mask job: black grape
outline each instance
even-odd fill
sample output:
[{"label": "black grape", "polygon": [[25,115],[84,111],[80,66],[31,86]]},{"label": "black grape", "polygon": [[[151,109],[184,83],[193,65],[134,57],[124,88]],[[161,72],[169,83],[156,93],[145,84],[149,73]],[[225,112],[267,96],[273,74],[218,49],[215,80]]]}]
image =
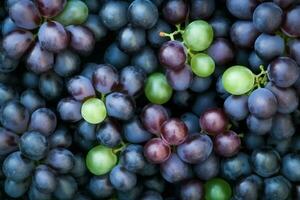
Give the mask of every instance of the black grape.
[{"label": "black grape", "polygon": [[107,34],[107,28],[106,28],[101,20],[101,19],[98,15],[94,15],[90,14],[84,24],[84,26],[85,26],[90,29],[93,33],[96,41],[100,41],[104,39]]},{"label": "black grape", "polygon": [[224,38],[218,38],[214,40],[214,41],[208,49],[207,51],[209,56],[211,56],[217,65],[223,65],[227,64],[233,60],[234,56],[234,49],[230,41]]},{"label": "black grape", "polygon": [[72,98],[64,98],[60,100],[57,106],[57,110],[60,115],[60,118],[65,121],[74,122],[80,121],[82,119],[81,112],[81,108],[82,104],[78,101]]},{"label": "black grape", "polygon": [[47,100],[55,100],[62,96],[61,95],[63,91],[63,81],[56,73],[52,72],[48,72],[41,75],[39,81],[39,90],[42,96]]},{"label": "black grape", "polygon": [[35,170],[34,174],[32,179],[34,187],[41,192],[44,193],[48,194],[53,192],[55,190],[57,182],[56,175],[56,173],[51,168],[46,165],[39,165]]},{"label": "black grape", "polygon": [[188,13],[188,8],[185,1],[181,0],[167,0],[163,6],[163,7],[162,11],[164,19],[169,23],[174,25],[183,23],[185,21],[187,13]]},{"label": "black grape", "polygon": [[8,179],[6,179],[4,183],[4,190],[6,194],[10,197],[15,198],[21,198],[27,191],[29,187],[30,183],[29,179],[24,181],[18,182]]},{"label": "black grape", "polygon": [[[105,51],[104,56],[104,61],[109,64],[117,68],[121,68],[127,66],[129,63],[129,56],[125,53],[119,49],[118,45],[116,43],[112,43]],[[137,56],[139,52],[136,54],[133,55],[136,56]]]},{"label": "black grape", "polygon": [[170,33],[172,29],[171,28],[169,24],[164,21],[160,19],[158,19],[157,23],[150,29],[147,32],[147,38],[151,45],[151,46],[156,47],[160,47],[163,43],[167,41],[167,39],[166,37],[162,37],[160,36],[160,32],[163,32]]},{"label": "black grape", "polygon": [[236,21],[231,27],[230,36],[232,41],[236,46],[244,48],[252,48],[253,45],[255,41],[259,34],[259,31],[255,28],[254,24],[250,21]]},{"label": "black grape", "polygon": [[38,131],[43,134],[47,136],[54,132],[55,129],[57,124],[57,119],[55,113],[51,110],[47,108],[39,108],[33,112],[31,116],[30,121],[28,128],[28,130],[34,131]]},{"label": "black grape", "polygon": [[255,0],[246,0],[242,1],[238,0],[227,0],[226,3],[227,8],[232,15],[240,19],[251,19],[252,17],[253,12],[257,4],[257,1]]},{"label": "black grape", "polygon": [[249,115],[247,118],[247,124],[248,128],[253,134],[262,135],[263,135],[270,131],[272,126],[272,118],[262,119],[258,118],[253,115]]},{"label": "black grape", "polygon": [[111,148],[116,147],[120,144],[122,139],[121,136],[121,132],[120,128],[117,124],[112,121],[108,120],[107,120],[102,123],[96,132],[96,137],[98,142],[103,145],[107,146]]},{"label": "black grape", "polygon": [[128,67],[124,67],[120,73],[120,84],[122,88],[122,92],[123,91],[131,96],[135,96],[139,94],[142,90],[146,79],[146,75],[144,71],[140,68],[133,66],[126,66]]},{"label": "black grape", "polygon": [[248,96],[244,95],[239,96],[235,96],[231,95],[232,96],[227,97],[224,103],[224,109],[225,111],[229,116],[231,118],[234,120],[241,120],[245,119],[248,115],[249,110],[248,109]]},{"label": "black grape", "polygon": [[298,5],[286,12],[285,18],[282,25],[282,31],[287,35],[290,37],[299,37],[300,35],[300,30],[299,32],[300,27],[297,19],[300,17],[300,6]]},{"label": "black grape", "polygon": [[296,131],[294,126],[293,123],[291,116],[287,114],[279,114],[279,113],[274,116],[272,126],[270,133],[270,134],[273,138],[281,140],[284,139],[288,138],[294,135],[295,131]]},{"label": "black grape", "polygon": [[131,143],[142,143],[148,141],[152,136],[153,135],[149,132],[145,130],[145,129],[138,118],[136,117],[134,117],[134,118],[130,120],[123,124],[123,133],[127,141],[128,141]]},{"label": "black grape", "polygon": [[73,153],[66,149],[62,148],[56,148],[49,151],[49,152],[46,159],[46,163],[52,168],[56,170],[58,173],[65,174],[71,171],[74,165],[74,157]]},{"label": "black grape", "polygon": [[71,199],[74,197],[76,192],[77,192],[78,186],[76,181],[72,176],[68,175],[63,175],[58,177],[57,178],[57,185],[56,189],[53,194],[54,198],[58,200]]},{"label": "black grape", "polygon": [[114,189],[109,180],[109,176],[107,175],[103,175],[105,176],[93,176],[90,180],[87,186],[88,191],[92,194],[93,197],[98,198],[104,198],[109,197],[113,194],[114,190]]},{"label": "black grape", "polygon": [[[231,21],[225,16],[219,16],[217,15],[213,17],[209,22],[211,25],[213,29],[214,33],[214,37],[218,38],[221,37],[227,37],[229,34],[231,25]],[[211,2],[210,0],[209,2]]]},{"label": "black grape", "polygon": [[190,11],[190,15],[192,19],[206,19],[210,18],[213,13],[215,10],[216,5],[215,0],[192,0],[191,3]]},{"label": "black grape", "polygon": [[140,51],[146,44],[146,35],[144,30],[140,28],[134,27],[130,25],[128,25],[128,26],[124,28],[119,32],[117,40],[118,41],[118,45],[120,49],[127,53],[134,53]]},{"label": "black grape", "polygon": [[296,40],[290,40],[288,43],[289,53],[291,57],[292,58],[296,61],[299,66],[300,64],[300,40],[294,39]]},{"label": "black grape", "polygon": [[204,161],[202,161],[192,166],[196,176],[202,180],[208,180],[215,177],[219,174],[220,166],[220,159],[213,153],[211,153],[209,157]]},{"label": "black grape", "polygon": [[69,77],[73,75],[79,71],[80,69],[80,67],[81,61],[79,56],[70,50],[65,50],[56,55],[55,60],[55,62],[53,66],[55,72],[60,76],[65,77]]},{"label": "black grape", "polygon": [[158,63],[156,55],[152,48],[151,48],[147,46],[145,48],[133,55],[133,56],[131,59],[131,64],[144,70],[147,74],[150,73],[154,72],[158,67]]},{"label": "black grape", "polygon": [[46,103],[45,101],[36,91],[32,90],[28,89],[30,90],[26,90],[21,94],[20,99],[20,101],[27,109],[30,113],[34,112],[37,109],[43,107],[45,107]]},{"label": "black grape", "polygon": [[116,165],[111,171],[109,175],[109,177],[110,181],[114,188],[121,191],[127,191],[131,189],[135,186],[137,182],[137,178],[135,174],[131,172],[130,172],[123,167],[119,165]]},{"label": "black grape", "polygon": [[[93,85],[97,91],[103,94],[106,94],[111,92],[115,90],[117,87],[119,83],[119,75],[117,69],[112,66],[108,64],[104,65],[99,65],[94,71],[92,77],[92,81]],[[92,86],[90,90],[94,90],[92,88]],[[81,84],[77,85],[80,86],[80,85]]]}]

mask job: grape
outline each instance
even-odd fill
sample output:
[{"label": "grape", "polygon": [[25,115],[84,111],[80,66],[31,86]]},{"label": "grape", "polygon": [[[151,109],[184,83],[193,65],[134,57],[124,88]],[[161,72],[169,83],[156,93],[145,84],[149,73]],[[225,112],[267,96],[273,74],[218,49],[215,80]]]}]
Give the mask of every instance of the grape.
[{"label": "grape", "polygon": [[76,122],[82,119],[81,112],[81,107],[83,105],[79,102],[71,98],[64,98],[60,100],[57,106],[57,110],[59,113],[62,120],[72,122]]},{"label": "grape", "polygon": [[252,181],[246,178],[238,182],[238,183],[235,187],[234,199],[258,199],[259,193],[258,195],[259,190],[258,185]]},{"label": "grape", "polygon": [[144,29],[149,29],[153,27],[156,23],[158,19],[159,16],[157,7],[149,0],[135,0],[129,5],[127,13],[129,21],[133,26],[140,27]]},{"label": "grape", "polygon": [[48,137],[49,143],[50,148],[52,149],[58,147],[68,148],[72,143],[72,137],[69,131],[66,127],[60,126],[62,127],[58,127],[55,132]]},{"label": "grape", "polygon": [[56,21],[66,26],[73,24],[73,25],[77,25],[81,24],[85,22],[88,16],[88,8],[85,3],[81,1],[71,0],[72,1],[67,1],[67,2],[62,12],[61,12],[53,19]]},{"label": "grape", "polygon": [[259,73],[260,71],[260,67],[261,65],[266,66],[266,63],[257,55],[255,51],[252,51],[249,56],[248,59],[249,65],[251,66],[249,66],[252,71],[256,73]]},{"label": "grape", "polygon": [[140,28],[134,27],[130,25],[129,25],[125,27],[119,32],[117,39],[119,48],[123,51],[127,53],[135,53],[141,50],[146,44],[146,35],[144,30]]},{"label": "grape", "polygon": [[243,1],[235,0],[227,0],[226,3],[227,8],[230,13],[234,16],[240,19],[252,19],[252,15],[254,10],[257,5],[257,1],[255,0],[247,0]]},{"label": "grape", "polygon": [[111,148],[115,147],[120,144],[122,139],[121,137],[121,133],[120,128],[117,124],[112,121],[106,120],[108,121],[105,121],[101,124],[96,133],[96,137],[98,142],[101,144]]},{"label": "grape", "polygon": [[214,148],[215,152],[221,156],[226,157],[230,157],[238,153],[241,146],[241,141],[238,135],[233,131],[225,131],[225,132],[218,134],[214,139]]},{"label": "grape", "polygon": [[160,193],[159,193],[155,191],[147,190],[149,191],[144,192],[142,196],[141,200],[149,200],[154,199],[159,200],[163,200],[163,199]]},{"label": "grape", "polygon": [[199,132],[200,129],[199,124],[198,117],[192,113],[188,112],[187,112],[182,115],[181,116],[181,120],[184,122],[188,129],[188,133],[194,133]]},{"label": "grape", "polygon": [[172,89],[170,85],[168,83],[165,76],[163,74],[159,73],[152,73],[148,78],[145,85],[145,94],[148,99],[151,103],[159,104],[163,104],[167,102],[168,102],[172,95]]},{"label": "grape", "polygon": [[23,133],[27,128],[29,120],[29,113],[27,109],[20,102],[13,100],[9,101],[1,107],[0,115],[1,117],[0,118],[2,126],[16,133]]},{"label": "grape", "polygon": [[207,93],[200,94],[197,96],[193,106],[192,107],[192,111],[199,116],[204,113],[207,109],[215,108],[217,107],[216,100],[216,93],[209,91],[211,92],[205,92]]},{"label": "grape", "polygon": [[15,23],[14,23],[10,17],[8,17],[4,19],[1,25],[1,27],[2,31],[1,31],[3,36],[4,36],[12,32],[12,31],[19,30],[19,29]]},{"label": "grape", "polygon": [[265,144],[264,137],[260,135],[257,135],[253,133],[248,133],[246,134],[245,134],[243,138],[243,142],[244,142],[247,149],[252,150],[262,148]]},{"label": "grape", "polygon": [[85,56],[89,55],[92,51],[94,47],[95,43],[95,38],[93,33],[89,29],[84,26],[82,26],[78,25],[78,26],[71,25],[65,28],[69,31],[70,37],[70,44],[71,48],[80,54]]},{"label": "grape", "polygon": [[172,31],[170,25],[164,21],[160,19],[158,19],[157,23],[150,29],[147,32],[147,38],[151,45],[151,46],[156,47],[160,47],[163,43],[167,41],[167,39],[166,37],[162,37],[160,36],[160,32],[163,32],[168,33]]},{"label": "grape", "polygon": [[296,62],[292,59],[288,57],[279,57],[271,62],[268,67],[267,72],[268,70],[268,77],[271,82],[273,82],[276,86],[285,88],[290,86],[294,84],[298,78],[300,73],[299,67],[298,66]]},{"label": "grape", "polygon": [[87,19],[83,26],[85,26],[90,29],[93,33],[96,41],[100,41],[104,39],[107,34],[107,29],[102,22],[100,17],[98,15],[94,15],[90,14]]},{"label": "grape", "polygon": [[254,171],[259,175],[263,177],[269,177],[277,173],[280,169],[280,155],[275,150],[271,149],[257,149],[259,150],[254,150],[251,156],[251,160],[253,168]]},{"label": "grape", "polygon": [[169,23],[175,25],[183,23],[185,20],[188,12],[188,8],[186,4],[183,0],[168,0],[164,5],[162,11],[164,19]]},{"label": "grape", "polygon": [[237,121],[243,120],[247,117],[249,112],[248,109],[248,96],[244,95],[237,96],[231,95],[228,97],[227,97],[224,103],[224,110],[229,117],[234,120],[239,120]]},{"label": "grape", "polygon": [[201,20],[198,20],[194,21],[187,26],[184,32],[183,37],[184,43],[191,49],[189,50],[198,51],[202,51],[206,49],[211,45],[213,38],[213,31],[212,26],[207,23],[207,22]]},{"label": "grape", "polygon": [[280,26],[282,21],[283,16],[283,12],[279,6],[278,6],[274,3],[270,2],[266,2],[259,5],[255,8],[253,15],[253,23],[256,28],[261,32],[268,33],[270,34],[275,32]]},{"label": "grape", "polygon": [[62,148],[56,148],[51,150],[50,150],[48,154],[46,159],[46,163],[52,168],[58,172],[58,173],[65,174],[71,171],[74,166],[74,157],[73,153],[66,149]]},{"label": "grape", "polygon": [[34,37],[32,33],[27,31],[21,30],[16,30],[5,36],[3,39],[2,45],[8,57],[12,58],[13,59],[20,59],[23,55],[29,48],[32,43],[33,43]]},{"label": "grape", "polygon": [[288,43],[290,57],[294,59],[297,63],[299,66],[300,64],[300,40],[294,39],[296,40],[290,40]]},{"label": "grape", "polygon": [[137,179],[136,175],[133,173],[128,171],[123,167],[119,165],[116,165],[112,170],[109,175],[110,181],[114,188],[121,191],[127,191],[131,189],[136,185]]},{"label": "grape", "polygon": [[255,51],[259,57],[265,61],[269,61],[275,58],[284,54],[285,48],[284,40],[281,37],[277,35],[270,35],[262,33],[256,40],[254,46]]},{"label": "grape", "polygon": [[33,29],[37,28],[40,25],[41,21],[41,17],[39,12],[33,1],[28,0],[21,0],[13,4],[9,7],[9,13],[10,17],[18,27],[19,27],[30,30]]},{"label": "grape", "polygon": [[143,146],[135,144],[131,144],[127,146],[126,146],[121,155],[121,162],[122,164],[128,171],[133,172],[137,172],[142,169],[143,169],[146,163],[145,159],[143,155]]},{"label": "grape", "polygon": [[174,94],[174,95],[172,99],[174,104],[181,107],[187,107],[192,100],[192,95],[189,91],[185,90],[181,91],[176,91]]},{"label": "grape", "polygon": [[123,125],[123,132],[125,139],[131,143],[142,143],[148,141],[152,136],[152,134],[150,132],[146,131],[139,119],[136,117],[134,117],[134,118],[128,121],[124,124]]},{"label": "grape", "polygon": [[173,153],[172,153],[168,159],[160,165],[160,172],[163,178],[167,181],[171,183],[175,183],[186,179],[190,177],[191,175],[191,170],[189,165],[180,160],[180,159],[177,154]]},{"label": "grape", "polygon": [[75,99],[79,101],[82,101],[91,97],[93,97],[95,96],[95,92],[92,84],[90,81],[90,80],[83,76],[75,76],[68,81],[67,86],[68,91],[73,97]]},{"label": "grape", "polygon": [[51,194],[43,193],[41,192],[33,186],[30,186],[28,193],[28,197],[33,200],[51,200]]},{"label": "grape", "polygon": [[42,48],[41,47],[39,43],[36,43],[34,47],[29,54],[28,58],[27,59],[27,68],[35,73],[39,74],[45,72],[49,71],[53,66],[54,62],[54,54]]},{"label": "grape", "polygon": [[118,86],[119,82],[119,77],[118,72],[113,66],[109,65],[99,65],[95,71],[94,72],[92,77],[93,83],[93,85],[97,91],[103,94],[106,94],[111,92]]},{"label": "grape", "polygon": [[102,0],[98,1],[99,0],[84,0],[84,1],[88,8],[90,12],[95,13],[97,13],[101,7],[101,3],[103,2]]},{"label": "grape", "polygon": [[153,176],[148,178],[144,181],[144,185],[145,185],[147,189],[151,189],[161,193],[165,191],[165,188],[166,184],[163,178],[159,176]]},{"label": "grape", "polygon": [[277,100],[275,96],[272,92],[267,89],[263,88],[258,88],[251,93],[248,99],[248,104],[249,112],[253,115],[258,118],[266,119],[271,117],[276,113],[277,109]]},{"label": "grape", "polygon": [[241,95],[246,93],[252,89],[254,85],[254,76],[252,72],[247,68],[243,66],[236,65],[229,68],[223,73],[222,78],[222,83],[226,91],[234,95]]},{"label": "grape", "polygon": [[143,69],[133,66],[128,66],[123,68],[120,74],[120,83],[122,87],[122,90],[131,96],[135,96],[139,94],[141,91],[143,87],[145,81],[146,75]]},{"label": "grape", "polygon": [[53,17],[60,13],[64,8],[66,4],[66,0],[56,0],[52,1],[48,0],[37,0],[36,3],[39,10],[42,16],[49,18]]},{"label": "grape", "polygon": [[152,48],[146,46],[146,47],[132,56],[131,63],[132,65],[137,67],[145,71],[146,74],[154,72],[157,68],[158,66],[158,62],[155,53]]},{"label": "grape", "polygon": [[13,71],[17,68],[19,61],[14,59],[10,58],[5,51],[1,50],[0,51],[0,72],[3,73],[8,73]]},{"label": "grape", "polygon": [[184,161],[188,163],[194,164],[205,161],[209,156],[211,153],[213,149],[213,144],[210,138],[206,135],[202,135],[195,133],[194,134],[190,134],[185,141],[177,147],[177,153],[180,158]]},{"label": "grape", "polygon": [[84,119],[88,122],[92,124],[97,124],[103,121],[106,117],[107,113],[105,105],[100,99],[94,98],[90,98],[83,103],[81,109],[81,114]]},{"label": "grape", "polygon": [[85,150],[88,150],[92,148],[96,142],[96,125],[89,123],[84,120],[80,121],[82,122],[79,122],[76,130],[74,133],[74,141],[76,145]]},{"label": "grape", "polygon": [[90,180],[87,187],[88,187],[88,191],[92,194],[93,197],[98,198],[105,198],[110,196],[113,194],[114,190],[110,182],[109,183],[109,179],[108,175],[103,175],[105,176],[93,176]]},{"label": "grape", "polygon": [[295,128],[293,124],[291,116],[287,114],[281,114],[277,113],[273,119],[272,127],[270,133],[271,136],[276,139],[280,140],[289,138],[295,134]]},{"label": "grape", "polygon": [[195,173],[196,176],[202,180],[208,180],[213,178],[217,176],[219,172],[219,158],[212,152],[209,157],[205,160],[195,164],[193,167],[193,169]]},{"label": "grape", "polygon": [[57,185],[56,189],[53,194],[53,197],[58,200],[71,199],[74,197],[76,192],[77,192],[78,186],[76,181],[72,176],[68,175],[62,175],[57,178]]},{"label": "grape", "polygon": [[191,2],[190,15],[192,19],[208,19],[212,15],[215,10],[215,0],[192,0]]},{"label": "grape", "polygon": [[0,83],[0,106],[2,106],[7,102],[17,97],[18,95],[14,88],[6,84],[2,83]]},{"label": "grape", "polygon": [[49,145],[46,137],[42,134],[36,131],[29,131],[31,132],[26,132],[20,137],[19,146],[21,153],[26,157],[33,160],[40,160],[45,157],[48,152],[48,149]]},{"label": "grape", "polygon": [[284,19],[282,26],[282,31],[287,35],[290,37],[298,37],[300,36],[300,32],[299,30],[300,26],[298,21],[294,19],[298,19],[300,16],[300,7],[299,5],[292,8],[288,11],[287,12]]},{"label": "grape", "polygon": [[264,186],[265,184],[264,191],[264,196],[266,200],[270,200],[275,198],[282,199],[287,199],[289,196],[291,192],[291,185],[289,181],[285,178],[282,176],[273,176],[275,177],[268,178],[264,180]]},{"label": "grape", "polygon": [[[229,35],[231,24],[230,20],[224,15],[218,16],[220,15],[217,15],[213,17],[209,22],[211,25],[213,29],[214,35],[215,38],[226,37]],[[210,0],[209,2],[211,2]]]},{"label": "grape", "polygon": [[249,115],[247,118],[247,125],[249,130],[255,134],[259,135],[263,135],[270,131],[272,126],[272,118],[263,119],[257,118],[257,117],[253,115]]},{"label": "grape", "polygon": [[[116,43],[112,43],[105,51],[104,55],[104,59],[105,63],[107,63],[112,65],[119,69],[120,68],[127,66],[129,63],[129,56],[119,49]],[[136,57],[139,54],[135,54]],[[133,58],[132,58],[133,60],[135,59]],[[136,65],[135,63],[134,65]]]},{"label": "grape", "polygon": [[33,131],[38,131],[43,134],[47,136],[54,132],[57,124],[57,119],[55,113],[51,110],[47,108],[39,108],[33,112],[31,116],[30,121],[28,128],[28,130]]},{"label": "grape", "polygon": [[273,0],[274,4],[275,3],[283,9],[285,9],[291,6],[295,1],[296,0]]},{"label": "grape", "polygon": [[205,183],[204,186],[205,195],[205,199],[209,200],[220,199],[225,200],[229,200],[231,197],[232,193],[230,185],[224,180],[219,178],[213,178]]},{"label": "grape", "polygon": [[280,140],[276,138],[274,138],[271,136],[269,136],[267,140],[267,145],[271,147],[275,150],[281,155],[284,155],[291,149],[290,146],[292,143],[292,139],[291,137],[284,139],[280,139]]},{"label": "grape", "polygon": [[19,139],[18,135],[3,128],[0,128],[0,155],[6,155],[17,150],[18,148],[18,143]]},{"label": "grape", "polygon": [[166,161],[169,157],[171,154],[171,150],[170,146],[165,143],[162,139],[158,138],[154,138],[149,140],[148,141],[144,147],[144,154],[148,161],[149,161],[152,163],[162,163]]},{"label": "grape", "polygon": [[227,64],[233,60],[234,56],[234,50],[232,45],[231,42],[226,39],[222,38],[216,38],[208,49],[208,54],[214,61],[216,65],[223,65]]},{"label": "grape", "polygon": [[22,79],[22,83],[24,86],[25,87],[30,89],[34,89],[38,88],[39,80],[39,76],[36,74],[32,72],[28,71],[24,73]]},{"label": "grape", "polygon": [[143,185],[139,184],[138,183],[135,187],[127,191],[118,191],[117,194],[117,198],[120,200],[133,200],[139,198],[141,198],[141,194],[142,194],[144,187],[143,189]]},{"label": "grape", "polygon": [[109,29],[112,30],[117,30],[126,25],[127,23],[127,12],[129,4],[127,2],[118,0],[116,1],[107,1],[103,4],[101,9],[99,13],[100,16],[104,25]]},{"label": "grape", "polygon": [[199,122],[201,127],[203,131],[207,132],[209,134],[215,135],[221,133],[226,129],[228,124],[228,120],[226,115],[222,109],[218,108],[212,108],[210,109],[206,109],[204,113],[201,114]]},{"label": "grape", "polygon": [[161,126],[161,134],[162,138],[167,144],[174,145],[178,145],[184,142],[186,139],[188,135],[188,130],[186,125],[180,119],[174,118],[173,118],[166,120]]},{"label": "grape", "polygon": [[202,199],[204,195],[204,189],[202,183],[198,180],[194,179],[185,183],[181,186],[180,193],[182,199]]},{"label": "grape", "polygon": [[50,71],[51,72],[44,73],[40,76],[39,83],[39,91],[44,98],[49,101],[58,99],[61,95],[64,87],[63,84],[63,80],[56,74]]},{"label": "grape", "polygon": [[25,194],[29,187],[30,183],[30,181],[17,182],[9,179],[6,179],[4,183],[4,190],[6,194],[10,197],[15,198],[20,198]]},{"label": "grape", "polygon": [[39,165],[35,170],[33,177],[33,184],[35,188],[41,192],[48,194],[53,192],[55,190],[57,182],[56,178],[55,173],[52,169],[45,165]]},{"label": "grape", "polygon": [[194,76],[190,86],[190,90],[194,91],[192,92],[196,92],[200,93],[205,91],[211,86],[212,82],[212,78],[211,77],[201,78],[203,77]]},{"label": "grape", "polygon": [[80,67],[81,61],[79,55],[75,54],[73,51],[69,50],[65,50],[56,55],[55,60],[54,66],[53,67],[55,72],[60,76],[65,77],[69,77],[76,74],[80,69]]},{"label": "grape", "polygon": [[214,60],[209,56],[207,54],[201,53],[195,54],[197,55],[192,56],[191,63],[191,68],[194,74],[195,73],[197,76],[202,77],[207,77],[211,75],[214,72],[215,66]]},{"label": "grape", "polygon": [[38,35],[39,42],[42,48],[44,48],[49,51],[57,53],[67,48],[69,41],[69,36],[63,25],[57,22],[53,21],[51,21],[43,23],[39,30]]},{"label": "grape", "polygon": [[243,48],[252,48],[254,43],[256,39],[259,35],[259,32],[251,21],[236,21],[232,26],[230,32],[230,37],[233,43],[237,46]]},{"label": "grape", "polygon": [[189,88],[190,85],[193,78],[192,71],[191,71],[189,66],[187,65],[185,65],[185,67],[181,69],[176,71],[167,69],[169,70],[166,71],[166,77],[168,82],[173,89],[179,91],[183,91]]},{"label": "grape", "polygon": [[285,155],[282,160],[282,171],[283,175],[289,179],[290,181],[297,182],[300,180],[300,174],[296,171],[298,170],[293,170],[300,166],[300,161],[299,154],[294,153],[290,153],[290,154]]},{"label": "grape", "polygon": [[82,154],[77,154],[75,155],[74,156],[74,165],[72,171],[71,169],[71,174],[75,177],[81,177],[87,174],[87,169],[85,163],[85,159]]}]

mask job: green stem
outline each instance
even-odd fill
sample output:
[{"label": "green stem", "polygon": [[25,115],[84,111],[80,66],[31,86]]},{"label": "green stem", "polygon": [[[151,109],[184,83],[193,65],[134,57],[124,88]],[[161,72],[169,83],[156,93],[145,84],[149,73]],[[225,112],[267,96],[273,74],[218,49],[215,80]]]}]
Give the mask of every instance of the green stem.
[{"label": "green stem", "polygon": [[122,141],[121,140],[120,147],[118,147],[112,150],[113,153],[116,154],[123,150],[127,145],[127,144]]},{"label": "green stem", "polygon": [[175,35],[182,34],[185,32],[181,29],[181,25],[179,24],[177,25],[176,26],[176,31],[175,31],[171,33],[160,32],[159,35],[162,37],[169,37],[170,39],[170,40],[174,41],[175,39]]},{"label": "green stem", "polygon": [[105,94],[101,93],[101,101],[104,102],[105,102]]}]

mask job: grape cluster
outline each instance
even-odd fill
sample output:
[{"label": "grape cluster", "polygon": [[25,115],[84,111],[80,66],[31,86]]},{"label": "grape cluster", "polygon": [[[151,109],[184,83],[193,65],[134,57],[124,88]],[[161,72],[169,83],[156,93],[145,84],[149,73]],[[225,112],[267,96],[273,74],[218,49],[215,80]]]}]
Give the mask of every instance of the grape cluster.
[{"label": "grape cluster", "polygon": [[95,199],[120,200],[261,200],[285,200],[300,199],[300,138],[297,132],[300,124],[299,100],[300,86],[300,0],[90,0],[2,0],[0,7],[0,199],[51,200],[91,200]]}]

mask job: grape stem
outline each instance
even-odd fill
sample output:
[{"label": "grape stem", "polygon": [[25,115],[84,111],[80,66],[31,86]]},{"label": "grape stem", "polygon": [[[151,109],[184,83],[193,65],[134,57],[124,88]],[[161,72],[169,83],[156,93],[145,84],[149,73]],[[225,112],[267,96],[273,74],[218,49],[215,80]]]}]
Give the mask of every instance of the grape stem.
[{"label": "grape stem", "polygon": [[101,93],[101,101],[104,102],[105,102],[105,94]]},{"label": "grape stem", "polygon": [[112,150],[113,153],[116,154],[123,150],[127,145],[127,144],[122,141],[121,141],[120,145],[118,145],[120,146]]},{"label": "grape stem", "polygon": [[267,72],[268,71],[264,70],[264,66],[262,65],[260,65],[261,72],[259,74],[255,75],[255,81],[254,88],[260,88],[266,84],[268,80],[267,76]]},{"label": "grape stem", "polygon": [[175,39],[175,35],[181,34],[181,36],[184,32],[185,31],[181,29],[181,25],[179,24],[177,25],[176,26],[176,31],[175,31],[171,33],[161,32],[158,34],[162,37],[169,37],[171,41],[174,41]]}]

